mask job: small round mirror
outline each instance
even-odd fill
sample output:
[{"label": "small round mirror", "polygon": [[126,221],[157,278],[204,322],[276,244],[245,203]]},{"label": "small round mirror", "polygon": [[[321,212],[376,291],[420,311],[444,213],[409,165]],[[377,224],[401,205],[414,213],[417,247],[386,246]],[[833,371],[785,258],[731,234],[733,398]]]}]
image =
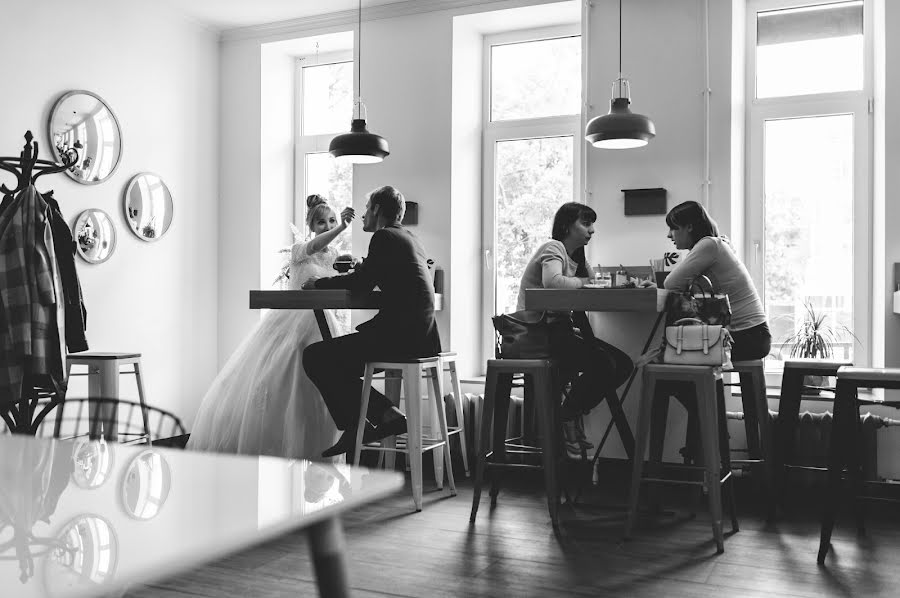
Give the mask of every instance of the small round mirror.
[{"label": "small round mirror", "polygon": [[103,440],[96,441],[81,439],[73,447],[73,459],[74,465],[72,477],[78,487],[86,489],[92,489],[100,487],[109,476],[113,464],[112,445]]},{"label": "small round mirror", "polygon": [[115,115],[102,98],[88,91],[78,90],[68,92],[59,98],[50,113],[49,126],[50,144],[57,160],[68,150],[74,147],[77,141],[83,146],[78,151],[78,161],[66,171],[70,177],[82,184],[97,184],[109,178],[119,165],[122,153],[122,137],[119,123]]},{"label": "small round mirror", "polygon": [[104,262],[109,259],[116,247],[116,231],[110,216],[104,211],[97,209],[84,210],[78,217],[73,229],[78,254],[87,262],[96,264]]},{"label": "small round mirror", "polygon": [[171,474],[169,465],[161,454],[152,450],[148,450],[137,455],[129,465],[122,484],[122,497],[125,508],[129,515],[137,519],[148,520],[156,516],[159,512],[167,499],[171,485]]},{"label": "small round mirror", "polygon": [[133,177],[126,188],[124,200],[124,207],[126,219],[132,231],[141,239],[149,242],[156,241],[164,235],[171,225],[173,216],[173,201],[170,191],[160,177],[154,173],[144,172]]},{"label": "small round mirror", "polygon": [[44,579],[47,596],[60,596],[88,594],[94,595],[103,593],[98,590],[102,585],[111,581],[115,575],[118,562],[119,552],[118,537],[109,522],[97,515],[83,515],[68,523],[60,533],[56,542],[49,544],[53,547],[44,565]]}]

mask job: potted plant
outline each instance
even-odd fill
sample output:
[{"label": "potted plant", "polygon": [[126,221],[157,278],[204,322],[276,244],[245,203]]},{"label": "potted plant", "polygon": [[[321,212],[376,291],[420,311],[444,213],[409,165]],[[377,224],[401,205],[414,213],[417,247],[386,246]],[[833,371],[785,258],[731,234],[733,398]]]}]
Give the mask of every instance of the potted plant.
[{"label": "potted plant", "polygon": [[[842,324],[833,325],[827,322],[827,314],[817,311],[811,302],[803,301],[806,314],[798,329],[781,343],[782,354],[787,348],[789,358],[831,359],[834,355],[834,345],[847,335],[859,341],[848,327]],[[804,376],[804,386],[811,387],[811,391],[816,392],[825,385],[825,376]]]}]

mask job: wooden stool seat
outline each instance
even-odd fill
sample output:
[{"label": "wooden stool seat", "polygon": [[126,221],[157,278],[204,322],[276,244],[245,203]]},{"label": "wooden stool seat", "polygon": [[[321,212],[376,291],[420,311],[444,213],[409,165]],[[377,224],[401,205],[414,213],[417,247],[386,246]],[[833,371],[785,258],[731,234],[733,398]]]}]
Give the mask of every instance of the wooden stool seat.
[{"label": "wooden stool seat", "polygon": [[820,542],[817,560],[819,564],[823,564],[828,553],[841,491],[841,482],[845,465],[853,482],[857,528],[860,534],[865,532],[863,512],[858,503],[862,494],[863,478],[861,451],[861,426],[858,408],[862,405],[879,405],[900,408],[900,403],[876,400],[859,400],[858,388],[873,388],[900,389],[900,368],[869,368],[844,366],[837,370],[837,381],[834,404],[834,412],[828,459],[828,487],[820,532]]},{"label": "wooden stool seat", "polygon": [[[559,459],[563,457],[559,412],[559,395],[555,379],[556,364],[548,359],[488,359],[484,400],[480,422],[480,438],[476,448],[475,465],[476,469],[472,507],[470,521],[475,522],[479,506],[485,471],[489,469],[496,472],[506,469],[539,468],[544,472],[548,508],[553,526],[558,527],[559,488],[557,468]],[[533,397],[541,446],[524,445],[524,441],[508,443],[503,434],[495,432],[492,447],[491,438],[495,409],[501,401],[507,406],[511,398],[497,393],[501,376],[509,376],[509,387],[514,373],[526,376],[525,392]],[[505,462],[507,448],[511,454],[541,456],[541,465]],[[495,507],[499,490],[498,477],[495,472],[492,476],[491,505]]]},{"label": "wooden stool seat", "polygon": [[[636,518],[641,483],[659,483],[701,485],[708,491],[709,507],[712,523],[712,530],[718,553],[724,552],[724,537],[722,525],[722,504],[721,485],[726,482],[731,510],[732,530],[738,531],[731,488],[731,475],[724,415],[724,396],[719,397],[716,388],[716,368],[704,366],[649,364],[643,367],[643,391],[639,408],[636,440],[628,515],[624,535],[625,539],[630,538]],[[703,455],[703,482],[681,481],[662,477],[659,472],[662,465],[663,444],[668,408],[669,397],[655,396],[658,382],[690,382],[696,387],[697,409]],[[643,478],[644,456],[649,444],[650,450],[651,477]],[[695,466],[682,466],[689,469],[699,469]],[[723,465],[726,472],[722,476]]]},{"label": "wooden stool seat", "polygon": [[848,367],[844,366],[838,370],[837,375],[839,380],[850,380],[857,382],[857,386],[865,387],[866,383],[870,383],[872,387],[883,388],[890,388],[888,387],[879,385],[887,383],[900,383],[900,368],[878,368]]},{"label": "wooden stool seat", "polygon": [[141,353],[102,352],[80,352],[82,353],[69,354],[67,357],[67,361],[77,363],[100,360],[121,360],[140,359]]},{"label": "wooden stool seat", "polygon": [[[456,495],[450,450],[449,435],[445,414],[442,406],[443,386],[440,357],[405,358],[389,361],[371,361],[366,363],[355,446],[354,463],[359,464],[362,450],[406,454],[410,465],[413,498],[416,510],[421,512],[423,491],[422,472],[422,454],[427,451],[434,451],[434,467],[438,490],[443,488],[443,466],[445,462],[451,496]],[[405,401],[407,424],[406,443],[398,446],[396,436],[364,445],[363,441],[369,398],[375,369],[385,370],[386,374],[400,372],[400,378],[386,378],[386,389],[389,399]],[[439,429],[440,438],[423,438],[423,423],[421,381],[423,375],[429,379],[428,394],[436,410]],[[402,397],[396,396],[387,388],[393,381],[401,381],[405,391]]]},{"label": "wooden stool seat", "polygon": [[[118,433],[116,427],[116,403],[119,399],[119,377],[123,374],[135,376],[144,427],[144,435],[148,444],[152,444],[140,359],[141,353],[109,352],[83,352],[67,355],[67,376],[88,376],[88,399],[105,399],[105,402],[97,402],[91,406],[90,421],[106,421],[107,425],[102,432],[105,439],[114,441],[118,439]],[[74,365],[87,366],[87,373],[71,373]],[[58,410],[55,434],[59,434],[61,424],[62,410]],[[133,369],[124,371],[119,368],[124,365],[131,365]],[[98,428],[91,424],[90,429],[95,432]]]}]

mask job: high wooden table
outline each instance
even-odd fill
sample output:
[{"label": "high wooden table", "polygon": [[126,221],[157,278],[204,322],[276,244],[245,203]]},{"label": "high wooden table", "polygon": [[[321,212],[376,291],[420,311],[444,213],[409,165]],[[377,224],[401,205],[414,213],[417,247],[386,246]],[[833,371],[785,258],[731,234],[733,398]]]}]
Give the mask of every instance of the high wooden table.
[{"label": "high wooden table", "polygon": [[[656,313],[657,317],[647,338],[641,353],[646,353],[653,341],[664,315],[665,302],[667,290],[651,288],[562,289],[534,288],[525,290],[525,306],[526,310],[545,311],[623,312],[635,312]],[[597,448],[592,461],[592,467],[596,466],[599,456],[613,425],[628,426],[627,421],[622,422],[613,417],[610,422]],[[621,397],[623,403],[632,385],[637,372],[636,368],[629,378]],[[634,458],[634,454],[628,454],[629,458]]]},{"label": "high wooden table", "polygon": [[[365,309],[376,310],[381,307],[381,292],[375,291],[362,295],[341,289],[330,289],[326,290],[251,290],[249,294],[249,305],[251,309],[313,309],[323,339],[329,340],[332,336],[323,312],[324,309]],[[442,308],[442,294],[435,294],[435,310],[439,312]]]},{"label": "high wooden table", "polygon": [[0,439],[4,463],[0,473],[0,596],[66,598],[119,595],[129,586],[166,578],[302,528],[307,529],[320,595],[331,597],[349,596],[341,514],[402,489],[403,475],[346,466],[276,458],[227,455],[86,440],[60,441],[5,434]]}]

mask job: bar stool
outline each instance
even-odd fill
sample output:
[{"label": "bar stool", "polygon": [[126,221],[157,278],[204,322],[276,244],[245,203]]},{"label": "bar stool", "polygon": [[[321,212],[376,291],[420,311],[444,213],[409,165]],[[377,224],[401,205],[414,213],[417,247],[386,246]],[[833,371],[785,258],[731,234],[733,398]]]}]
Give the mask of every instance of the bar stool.
[{"label": "bar stool", "polygon": [[[821,524],[818,564],[823,564],[829,550],[839,498],[843,470],[846,465],[852,480],[855,502],[860,499],[863,482],[860,438],[861,426],[859,414],[859,407],[875,405],[900,409],[900,401],[886,401],[874,398],[859,399],[858,388],[900,389],[900,368],[869,368],[845,366],[838,368],[832,432],[829,449],[828,470],[828,489]],[[865,533],[862,511],[856,503],[856,514],[858,533]]]},{"label": "bar stool", "polygon": [[[439,357],[426,357],[392,361],[375,361],[366,363],[354,457],[354,463],[359,463],[362,450],[401,452],[407,454],[411,472],[413,499],[417,511],[421,511],[423,490],[422,473],[422,454],[427,451],[441,449],[446,465],[451,497],[456,495],[446,417],[439,398],[443,396],[443,385]],[[364,445],[362,441],[365,427],[366,417],[373,376],[376,369],[383,369],[386,373],[400,371],[405,392],[402,397],[405,404],[408,428],[405,445],[398,447],[393,437],[389,443],[375,442]],[[422,399],[421,380],[426,373],[430,379],[429,394],[437,411],[440,438],[423,438],[421,403]],[[438,481],[438,488],[442,489],[443,471],[438,472],[440,459],[436,457],[435,476]]]},{"label": "bar stool", "polygon": [[[119,400],[119,378],[122,374],[135,376],[147,444],[152,444],[140,363],[141,353],[91,352],[67,355],[67,376],[88,376],[88,399],[111,399],[115,401]],[[99,419],[112,424],[103,431],[104,439],[116,441],[117,437],[116,422],[116,406],[115,402],[92,404],[90,417],[91,421]],[[72,373],[71,368],[76,365],[88,367],[86,373]],[[132,365],[132,369],[122,372],[120,368],[125,365]]]},{"label": "bar stool", "polygon": [[774,517],[774,489],[775,485],[774,450],[774,440],[767,401],[764,364],[762,358],[757,360],[733,361],[731,369],[724,369],[723,373],[738,373],[743,411],[743,417],[747,441],[748,459],[731,459],[732,465],[744,465],[749,464],[761,466],[761,479],[768,503],[768,518]]},{"label": "bar stool", "polygon": [[[480,424],[480,439],[476,448],[475,463],[476,472],[470,521],[474,524],[479,506],[485,469],[498,471],[506,469],[543,468],[548,506],[553,527],[558,527],[559,490],[557,468],[559,460],[563,457],[558,398],[556,391],[554,362],[548,359],[492,359],[487,362],[486,386]],[[524,374],[526,378],[526,392],[533,398],[539,435],[539,446],[530,446],[516,442],[507,442],[503,434],[494,433],[493,450],[490,450],[493,417],[497,403],[510,401],[510,397],[498,394],[499,379],[501,375],[511,377],[515,374]],[[540,456],[542,465],[536,465],[504,462],[508,448],[511,453],[527,456]],[[492,475],[491,506],[495,506],[499,489],[499,483],[496,475]]]},{"label": "bar stool", "polygon": [[[699,485],[707,490],[714,538],[718,553],[724,552],[724,539],[722,523],[722,504],[721,485],[728,481],[727,492],[731,514],[732,531],[737,532],[739,528],[735,514],[724,408],[724,396],[718,396],[716,388],[716,368],[704,366],[649,364],[643,368],[643,391],[638,416],[637,434],[628,515],[624,535],[629,540],[636,518],[641,483],[657,483]],[[703,466],[682,465],[677,467],[684,469],[704,469],[704,481],[681,481],[656,476],[661,465],[669,396],[656,397],[656,386],[658,382],[690,382],[696,387],[697,409],[703,456]],[[642,477],[644,456],[650,444],[650,461],[654,477]],[[722,476],[723,465],[727,472]]]},{"label": "bar stool", "polygon": [[787,468],[800,466],[790,465],[793,459],[796,442],[796,436],[799,425],[799,412],[804,388],[806,388],[803,382],[805,376],[813,375],[822,376],[836,376],[839,368],[852,365],[851,361],[843,360],[796,359],[785,360],[781,384],[781,389],[776,427],[776,447],[774,465],[777,492],[779,501],[783,502],[786,491]]}]

